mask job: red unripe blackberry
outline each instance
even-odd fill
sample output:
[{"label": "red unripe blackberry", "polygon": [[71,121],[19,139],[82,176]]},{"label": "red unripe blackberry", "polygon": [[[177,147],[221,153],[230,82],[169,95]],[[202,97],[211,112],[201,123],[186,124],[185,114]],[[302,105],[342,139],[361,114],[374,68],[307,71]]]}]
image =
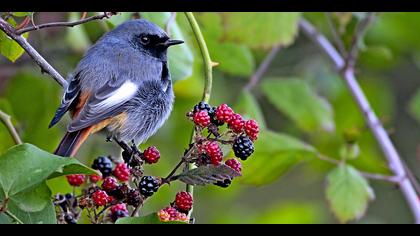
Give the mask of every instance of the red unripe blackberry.
[{"label": "red unripe blackberry", "polygon": [[110,217],[113,222],[117,221],[120,218],[124,217],[128,217],[128,211],[125,204],[121,203],[123,204],[117,204],[111,207],[111,210]]},{"label": "red unripe blackberry", "polygon": [[221,121],[222,122],[229,122],[231,119],[234,113],[233,109],[231,108],[226,104],[223,104],[218,107],[217,106],[216,112],[216,116],[217,120]]},{"label": "red unripe blackberry", "polygon": [[182,212],[186,212],[190,211],[193,205],[193,198],[191,194],[185,191],[183,191],[176,194],[175,203],[176,208]]},{"label": "red unripe blackberry", "polygon": [[230,159],[225,161],[225,164],[234,170],[240,173],[241,173],[242,167],[241,163],[238,160],[234,159]]},{"label": "red unripe blackberry", "polygon": [[81,174],[75,174],[71,175],[67,175],[66,177],[68,182],[71,186],[79,186],[83,184],[85,180],[85,175]]},{"label": "red unripe blackberry", "polygon": [[103,206],[107,204],[109,199],[109,197],[105,191],[101,190],[98,190],[92,194],[92,198],[95,205],[99,206]]},{"label": "red unripe blackberry", "polygon": [[204,128],[205,127],[207,127],[210,123],[210,116],[209,116],[207,111],[200,111],[196,113],[195,113],[193,117],[194,122],[195,124],[200,126]]},{"label": "red unripe blackberry", "polygon": [[179,221],[188,222],[189,220],[187,215],[178,211],[174,208],[172,207],[168,207],[161,210],[157,213],[159,217],[160,221],[164,222],[173,221]]},{"label": "red unripe blackberry", "polygon": [[126,163],[118,163],[115,168],[113,173],[114,175],[119,181],[124,182],[128,181],[130,178],[130,170]]},{"label": "red unripe blackberry", "polygon": [[157,212],[159,213],[157,213],[160,220],[160,221],[165,222],[171,221],[170,220],[171,216],[170,215],[165,209],[161,209],[161,210]]},{"label": "red unripe blackberry", "polygon": [[128,211],[127,208],[126,204],[122,203],[118,203],[120,204],[117,204],[111,207],[111,212],[122,211]]},{"label": "red unripe blackberry", "polygon": [[112,192],[114,190],[118,187],[118,183],[116,179],[113,177],[106,177],[103,181],[103,182],[101,186],[103,190],[104,190],[108,193]]},{"label": "red unripe blackberry", "polygon": [[254,148],[253,143],[250,138],[243,136],[241,136],[236,138],[233,145],[232,145],[235,156],[241,159],[241,160],[245,160],[254,153]]},{"label": "red unripe blackberry", "polygon": [[89,178],[90,182],[92,183],[96,183],[102,179],[103,178],[99,175],[98,175],[92,174],[94,175],[90,175]]},{"label": "red unripe blackberry", "polygon": [[139,190],[142,195],[146,197],[150,197],[151,196],[156,192],[157,192],[160,186],[158,179],[152,176],[143,176],[139,184]]},{"label": "red unripe blackberry", "polygon": [[223,121],[219,121],[217,118],[216,113],[217,107],[213,107],[208,113],[209,114],[211,123],[217,126],[221,126],[225,124],[224,123]]},{"label": "red unripe blackberry", "polygon": [[153,146],[146,149],[143,154],[143,157],[146,163],[150,164],[157,163],[160,158],[160,153],[158,149],[155,147]]},{"label": "red unripe blackberry", "polygon": [[208,155],[209,155],[211,163],[214,165],[219,165],[221,162],[223,158],[223,153],[218,143],[216,142],[210,142],[205,146],[205,150]]},{"label": "red unripe blackberry", "polygon": [[254,120],[247,120],[249,121],[245,122],[245,131],[247,135],[250,139],[254,141],[258,139],[259,131],[259,127],[258,123]]},{"label": "red unripe blackberry", "polygon": [[228,123],[229,127],[233,132],[238,133],[238,134],[242,132],[244,128],[245,122],[241,115],[239,114],[233,114],[229,122]]}]

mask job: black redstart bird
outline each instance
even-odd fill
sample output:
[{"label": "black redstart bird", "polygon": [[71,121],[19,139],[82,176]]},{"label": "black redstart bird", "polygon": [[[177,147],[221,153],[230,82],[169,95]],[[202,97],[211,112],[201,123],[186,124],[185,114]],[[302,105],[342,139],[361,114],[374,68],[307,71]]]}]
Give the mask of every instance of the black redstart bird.
[{"label": "black redstart bird", "polygon": [[109,131],[109,137],[115,140],[122,146],[130,142],[135,146],[145,141],[157,131],[167,119],[172,109],[174,97],[167,59],[167,50],[170,46],[183,43],[183,41],[170,39],[166,33],[158,26],[143,19],[126,21],[103,36],[89,49],[77,66],[74,72],[69,79],[69,84],[63,96],[60,106],[51,122],[49,127],[55,125],[68,110],[72,119],[68,127],[67,132],[54,153],[61,156],[74,156],[83,142],[87,139],[89,135],[105,128]]}]

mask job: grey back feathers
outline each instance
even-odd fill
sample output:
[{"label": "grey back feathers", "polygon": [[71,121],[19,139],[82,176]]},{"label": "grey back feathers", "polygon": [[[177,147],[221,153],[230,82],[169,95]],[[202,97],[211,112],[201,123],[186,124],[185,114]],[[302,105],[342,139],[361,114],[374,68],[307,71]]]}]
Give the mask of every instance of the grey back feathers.
[{"label": "grey back feathers", "polygon": [[[80,113],[67,128],[70,133],[98,123],[103,120],[117,115],[125,111],[128,116],[127,123],[122,127],[113,126],[109,127],[115,136],[127,141],[132,139],[142,142],[154,133],[163,123],[167,118],[172,108],[173,97],[172,85],[167,63],[166,48],[154,46],[170,38],[163,30],[154,24],[142,19],[128,21],[120,25],[100,38],[86,53],[75,69],[66,92],[63,97],[61,105],[52,121],[51,126],[58,122],[65,112],[76,105],[81,92],[90,92],[90,97]],[[145,41],[147,39],[151,42]]]}]

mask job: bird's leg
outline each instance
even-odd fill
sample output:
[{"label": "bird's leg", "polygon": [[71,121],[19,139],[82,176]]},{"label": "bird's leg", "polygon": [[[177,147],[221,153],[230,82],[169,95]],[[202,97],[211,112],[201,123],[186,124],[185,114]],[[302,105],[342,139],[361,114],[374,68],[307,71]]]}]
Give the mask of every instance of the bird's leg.
[{"label": "bird's leg", "polygon": [[106,142],[112,142],[112,133],[108,133],[106,137]]},{"label": "bird's leg", "polygon": [[131,148],[133,152],[139,155],[141,155],[142,154],[140,150],[138,148],[134,141],[134,140],[131,141],[132,145]]},{"label": "bird's leg", "polygon": [[125,151],[131,155],[133,154],[133,150],[132,149],[128,144],[123,141],[120,141],[115,138],[114,137],[114,141]]}]

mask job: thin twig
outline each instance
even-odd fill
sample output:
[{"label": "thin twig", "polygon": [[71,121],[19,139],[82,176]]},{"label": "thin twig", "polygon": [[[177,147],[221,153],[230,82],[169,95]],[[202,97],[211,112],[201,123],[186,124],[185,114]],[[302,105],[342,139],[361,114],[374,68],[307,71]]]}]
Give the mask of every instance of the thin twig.
[{"label": "thin twig", "polygon": [[351,45],[346,59],[347,63],[347,67],[354,67],[356,61],[358,56],[359,50],[359,46],[364,37],[365,34],[370,25],[372,24],[376,16],[374,12],[369,12],[366,17],[359,22],[356,28],[354,35],[352,39]]},{"label": "thin twig", "polygon": [[11,122],[11,117],[7,114],[0,110],[0,121],[5,125],[7,129],[14,141],[16,145],[21,144],[22,144],[22,142],[19,135],[17,131],[13,125],[12,120]]},{"label": "thin twig", "polygon": [[30,45],[24,37],[15,33],[15,29],[9,24],[0,17],[0,30],[1,30],[6,33],[9,37],[18,43],[28,54],[41,68],[42,72],[45,72],[51,75],[56,82],[57,82],[64,88],[66,88],[68,83],[35,49]]},{"label": "thin twig", "polygon": [[333,21],[331,14],[331,12],[326,12],[325,15],[327,19],[327,22],[329,27],[335,43],[336,43],[338,50],[343,57],[347,54],[344,44],[337,30],[337,28]]},{"label": "thin twig", "polygon": [[404,177],[396,176],[390,176],[378,174],[369,173],[361,171],[359,171],[360,174],[366,178],[370,179],[377,180],[385,181],[398,184],[399,183],[404,179]]},{"label": "thin twig", "polygon": [[171,12],[170,18],[168,20],[166,24],[165,30],[169,37],[170,35],[171,37],[171,33],[170,31],[171,27],[174,23],[176,18],[176,12]]},{"label": "thin twig", "polygon": [[258,83],[267,70],[277,54],[280,51],[281,47],[282,46],[278,45],[276,47],[275,45],[267,55],[263,61],[259,66],[255,73],[251,76],[251,78],[248,83],[244,88],[245,91],[249,91],[253,89]]},{"label": "thin twig", "polygon": [[58,27],[71,27],[82,24],[92,21],[96,20],[100,20],[104,18],[108,18],[116,13],[112,12],[104,12],[103,14],[92,16],[87,18],[83,18],[79,20],[71,22],[55,22],[36,25],[24,28],[16,31],[15,33],[18,35],[28,32],[41,29],[43,28]]},{"label": "thin twig", "polygon": [[403,178],[407,175],[403,163],[396,149],[390,139],[386,131],[372,109],[366,97],[356,79],[354,72],[354,68],[351,66],[346,66],[348,64],[326,38],[321,34],[306,20],[302,19],[299,23],[300,30],[308,36],[313,42],[317,44],[320,48],[328,57],[332,62],[343,78],[348,88],[362,113],[365,120],[379,145],[387,160],[390,168],[395,175],[403,179],[398,184],[415,218],[416,223],[420,224],[420,202],[414,187],[409,178]]}]

